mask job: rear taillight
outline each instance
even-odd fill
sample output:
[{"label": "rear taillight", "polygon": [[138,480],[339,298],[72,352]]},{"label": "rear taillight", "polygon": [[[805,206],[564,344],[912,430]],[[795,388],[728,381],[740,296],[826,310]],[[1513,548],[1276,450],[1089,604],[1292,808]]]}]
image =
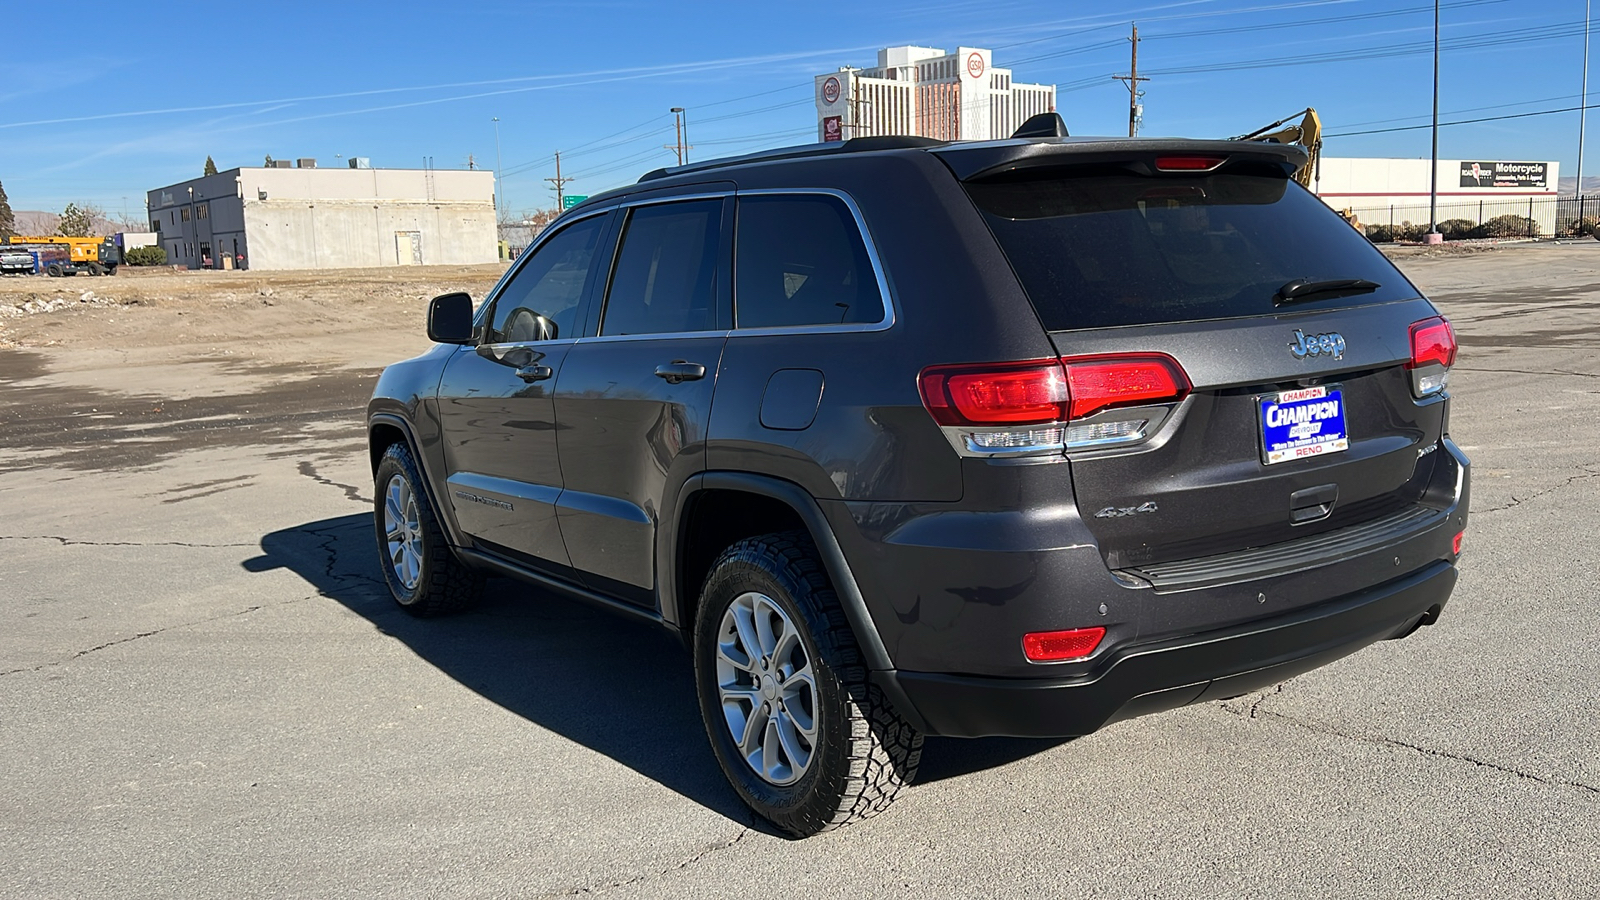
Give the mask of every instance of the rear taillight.
[{"label": "rear taillight", "polygon": [[[1165,410],[1150,411],[1151,406],[1179,402],[1190,392],[1189,380],[1175,360],[1160,354],[1076,357],[1008,363],[932,366],[920,373],[919,387],[925,406],[963,454],[985,456],[1047,455],[1067,450],[1134,443],[1147,437],[1155,415],[1165,416]],[[1126,416],[1116,416],[1106,411],[1136,407]]]},{"label": "rear taillight", "polygon": [[1406,367],[1411,371],[1413,394],[1419,398],[1439,393],[1447,386],[1449,370],[1457,354],[1457,343],[1450,325],[1446,319],[1436,316],[1410,325],[1411,358]]},{"label": "rear taillight", "polygon": [[1111,357],[1080,357],[1064,359],[1071,399],[1070,414],[1073,419],[1083,418],[1108,408],[1180,400],[1190,391],[1188,381],[1178,364],[1169,357],[1158,355]]},{"label": "rear taillight", "polygon": [[1096,627],[1068,630],[1024,634],[1023,647],[1026,658],[1033,662],[1060,662],[1084,658],[1093,653],[1105,636],[1106,627]]},{"label": "rear taillight", "polygon": [[937,366],[924,370],[918,382],[925,405],[936,420],[943,425],[1040,424],[1067,419],[1068,384],[1060,360],[1037,360],[1019,363],[966,366]]}]

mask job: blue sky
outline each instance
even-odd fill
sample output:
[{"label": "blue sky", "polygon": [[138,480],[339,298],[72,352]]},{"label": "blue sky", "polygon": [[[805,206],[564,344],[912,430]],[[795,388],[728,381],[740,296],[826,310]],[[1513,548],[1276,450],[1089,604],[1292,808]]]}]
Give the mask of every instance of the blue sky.
[{"label": "blue sky", "polygon": [[[693,159],[812,141],[815,127],[811,77],[846,64],[871,65],[882,45],[987,46],[1018,81],[1059,84],[1058,108],[1074,134],[1119,134],[1126,129],[1127,92],[1109,76],[1127,71],[1129,22],[1140,23],[1140,74],[1147,74],[1144,134],[1227,138],[1313,105],[1324,117],[1329,156],[1428,156],[1427,129],[1346,136],[1347,132],[1427,124],[1431,100],[1432,0],[1136,0],[1124,3],[944,0],[804,3],[498,2],[390,3],[94,4],[95,38],[29,28],[30,40],[8,39],[0,64],[0,177],[14,208],[58,211],[70,200],[140,217],[145,190],[199,175],[208,153],[222,169],[278,158],[315,157],[325,166],[363,155],[382,167],[466,167],[495,168],[497,115],[506,206],[518,210],[552,205],[553,151],[561,150],[570,193],[598,193],[671,161],[672,106],[686,106]],[[1442,120],[1450,121],[1578,106],[1583,55],[1584,0],[1443,0]],[[1439,154],[1447,158],[1559,160],[1569,176],[1577,154],[1578,112],[1442,128]],[[1600,176],[1599,132],[1586,149],[1586,170]]]}]

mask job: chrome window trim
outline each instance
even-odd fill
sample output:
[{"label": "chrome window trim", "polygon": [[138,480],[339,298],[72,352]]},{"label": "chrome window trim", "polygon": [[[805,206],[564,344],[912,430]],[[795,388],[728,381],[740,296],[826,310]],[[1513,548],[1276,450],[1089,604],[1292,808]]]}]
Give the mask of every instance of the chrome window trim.
[{"label": "chrome window trim", "polygon": [[643,197],[631,200],[623,199],[617,204],[617,208],[633,208],[633,207],[712,199],[721,200],[737,195],[735,190],[728,190],[677,195],[661,195],[650,197]]},{"label": "chrome window trim", "polygon": [[617,342],[668,339],[681,339],[727,337],[731,332],[727,330],[711,330],[709,331],[679,332],[663,332],[636,334],[610,335],[599,335],[574,339],[576,343],[583,344]]},{"label": "chrome window trim", "polygon": [[736,198],[766,196],[828,196],[840,200],[851,213],[873,269],[884,308],[884,317],[875,323],[847,323],[823,325],[779,326],[741,329],[737,327],[737,243],[735,247],[733,308],[736,327],[729,331],[730,336],[757,336],[880,332],[892,328],[898,320],[897,304],[889,288],[885,270],[870,231],[856,202],[847,192],[831,188],[760,188],[733,192]]},{"label": "chrome window trim", "polygon": [[528,260],[549,240],[569,226],[593,217],[611,212],[620,207],[618,203],[607,203],[606,205],[584,210],[579,214],[575,214],[566,221],[557,220],[552,222],[518,257],[486,295],[475,314],[473,324],[474,332],[486,326],[486,317],[511,279],[526,265]]}]

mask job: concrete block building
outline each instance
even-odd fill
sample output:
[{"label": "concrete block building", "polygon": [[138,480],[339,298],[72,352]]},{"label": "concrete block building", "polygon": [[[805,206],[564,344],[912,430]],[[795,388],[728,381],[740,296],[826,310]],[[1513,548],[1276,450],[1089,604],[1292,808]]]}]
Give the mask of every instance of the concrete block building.
[{"label": "concrete block building", "polygon": [[314,160],[302,159],[297,167],[242,167],[152,190],[147,194],[150,225],[173,265],[221,268],[242,256],[247,266],[254,269],[293,269],[489,263],[498,260],[494,202],[494,173],[482,170],[459,170],[355,168],[316,168]]},{"label": "concrete block building", "polygon": [[1015,83],[1010,69],[993,67],[991,50],[963,46],[950,53],[934,48],[903,46],[879,50],[876,68],[847,68],[814,77],[819,140],[826,142],[881,135],[915,135],[944,140],[989,140],[1009,137],[1027,117],[1055,110],[1055,85]]},{"label": "concrete block building", "polygon": [[[1558,161],[1508,161],[1439,159],[1437,172],[1438,220],[1464,219],[1480,223],[1504,214],[1534,219],[1543,235],[1556,233]],[[1323,157],[1314,182],[1314,192],[1336,210],[1351,209],[1364,224],[1429,223],[1430,214],[1430,188],[1435,174],[1428,159],[1355,158]]]}]

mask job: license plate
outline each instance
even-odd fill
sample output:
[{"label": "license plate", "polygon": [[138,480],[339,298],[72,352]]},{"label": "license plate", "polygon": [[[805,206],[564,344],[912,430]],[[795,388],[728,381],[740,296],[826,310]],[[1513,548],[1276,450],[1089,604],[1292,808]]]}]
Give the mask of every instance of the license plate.
[{"label": "license plate", "polygon": [[1308,458],[1344,451],[1349,445],[1342,391],[1335,387],[1319,386],[1282,392],[1258,397],[1262,438],[1263,462],[1268,465],[1296,459]]}]

